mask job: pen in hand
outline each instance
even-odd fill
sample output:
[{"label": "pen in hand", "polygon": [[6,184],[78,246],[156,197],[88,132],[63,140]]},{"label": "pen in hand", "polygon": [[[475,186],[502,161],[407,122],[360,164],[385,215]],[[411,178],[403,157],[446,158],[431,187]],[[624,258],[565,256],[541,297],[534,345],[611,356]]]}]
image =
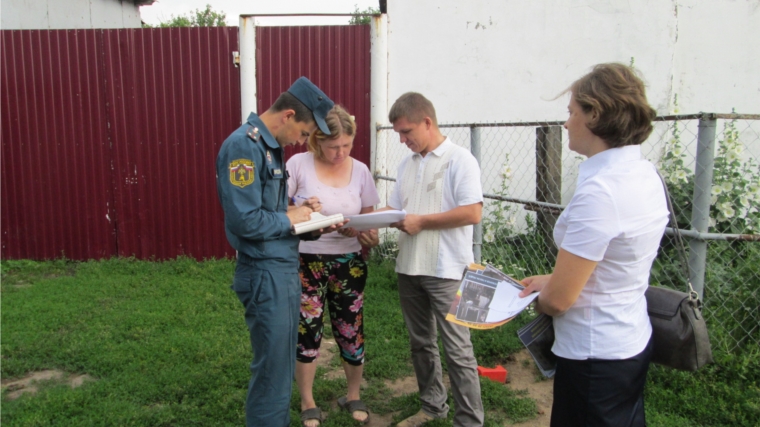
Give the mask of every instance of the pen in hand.
[{"label": "pen in hand", "polygon": [[308,198],[300,195],[296,195],[292,197],[291,196],[291,201],[295,206],[297,203],[297,199],[308,200]]},{"label": "pen in hand", "polygon": [[296,196],[291,197],[291,200],[294,205],[299,206],[297,203],[297,200],[300,199],[302,200],[302,204],[300,206],[306,206],[310,208],[315,212],[321,211],[321,204],[317,197],[307,197],[299,195],[294,195]]}]

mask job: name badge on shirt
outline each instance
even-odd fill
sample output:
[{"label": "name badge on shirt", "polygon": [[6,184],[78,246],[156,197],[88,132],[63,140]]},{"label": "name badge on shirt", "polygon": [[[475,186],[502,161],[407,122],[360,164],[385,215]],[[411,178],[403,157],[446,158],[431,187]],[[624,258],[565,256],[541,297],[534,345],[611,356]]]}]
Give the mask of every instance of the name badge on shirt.
[{"label": "name badge on shirt", "polygon": [[277,169],[273,169],[273,177],[276,178],[282,178],[283,175],[282,170],[283,169],[275,168]]}]

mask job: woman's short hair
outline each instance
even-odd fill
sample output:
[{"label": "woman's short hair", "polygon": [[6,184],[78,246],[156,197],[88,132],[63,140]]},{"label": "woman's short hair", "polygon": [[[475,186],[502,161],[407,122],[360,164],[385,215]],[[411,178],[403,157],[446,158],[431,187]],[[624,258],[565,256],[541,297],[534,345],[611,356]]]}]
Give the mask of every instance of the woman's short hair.
[{"label": "woman's short hair", "polygon": [[431,118],[433,124],[437,125],[437,121],[435,109],[431,101],[419,93],[413,92],[407,92],[399,97],[392,106],[389,112],[389,122],[394,123],[403,117],[408,121],[412,123],[420,123],[427,117]]},{"label": "woman's short hair", "polygon": [[611,148],[629,145],[638,145],[644,142],[653,130],[652,121],[656,116],[656,111],[649,104],[646,98],[645,85],[632,68],[620,63],[597,64],[590,72],[573,83],[568,90],[585,113],[595,113],[595,119],[587,125],[591,132],[605,141]]},{"label": "woman's short hair", "polygon": [[307,145],[308,151],[312,153],[319,159],[324,159],[324,155],[321,149],[320,143],[337,139],[343,135],[354,137],[356,132],[356,126],[354,117],[349,114],[342,106],[336,104],[326,116],[325,121],[330,131],[330,135],[326,135],[322,131],[318,129],[310,135]]}]

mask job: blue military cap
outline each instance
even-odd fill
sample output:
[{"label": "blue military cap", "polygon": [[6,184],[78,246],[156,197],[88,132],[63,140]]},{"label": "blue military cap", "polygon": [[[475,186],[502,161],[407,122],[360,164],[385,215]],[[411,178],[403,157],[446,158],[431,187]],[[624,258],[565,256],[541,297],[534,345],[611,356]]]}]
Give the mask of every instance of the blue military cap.
[{"label": "blue military cap", "polygon": [[305,77],[299,77],[287,91],[300,101],[308,108],[312,111],[317,125],[324,134],[330,135],[330,131],[325,121],[325,117],[334,105],[333,101],[329,98],[315,85]]}]

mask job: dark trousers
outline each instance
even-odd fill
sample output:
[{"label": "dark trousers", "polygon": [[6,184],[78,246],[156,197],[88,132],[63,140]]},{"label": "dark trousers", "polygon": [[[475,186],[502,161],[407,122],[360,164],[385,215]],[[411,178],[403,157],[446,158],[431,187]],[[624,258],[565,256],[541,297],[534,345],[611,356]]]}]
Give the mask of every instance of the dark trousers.
[{"label": "dark trousers", "polygon": [[283,427],[290,425],[290,401],[295,368],[295,358],[300,299],[300,282],[297,270],[287,271],[269,270],[257,268],[255,260],[240,253],[238,260],[232,287],[245,309],[245,320],[248,327],[253,357],[250,367],[251,375],[246,401],[246,427],[266,426]]},{"label": "dark trousers", "polygon": [[551,427],[595,426],[624,427],[641,427],[646,426],[644,407],[643,392],[652,352],[652,339],[640,354],[628,359],[616,360],[588,359],[584,360],[574,360],[557,357],[557,366],[554,382],[554,397],[551,418]]}]

